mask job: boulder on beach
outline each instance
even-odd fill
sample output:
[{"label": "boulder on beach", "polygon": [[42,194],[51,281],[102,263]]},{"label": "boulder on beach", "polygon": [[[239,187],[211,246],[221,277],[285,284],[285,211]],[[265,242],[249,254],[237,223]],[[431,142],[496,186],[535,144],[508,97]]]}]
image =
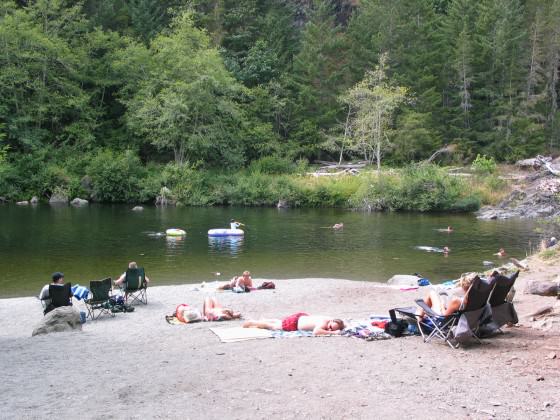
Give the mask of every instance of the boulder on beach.
[{"label": "boulder on beach", "polygon": [[82,326],[79,312],[72,306],[65,306],[56,308],[47,314],[33,329],[32,336],[56,332],[78,330],[82,330]]},{"label": "boulder on beach", "polygon": [[30,201],[30,204],[34,204],[32,205],[38,204],[39,200],[37,196],[33,196]]}]

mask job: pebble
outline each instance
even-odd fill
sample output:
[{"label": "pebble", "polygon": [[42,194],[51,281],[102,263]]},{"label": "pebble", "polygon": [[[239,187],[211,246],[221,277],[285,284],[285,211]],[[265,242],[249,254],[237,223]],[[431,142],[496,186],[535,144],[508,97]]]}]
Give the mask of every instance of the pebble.
[{"label": "pebble", "polygon": [[539,376],[535,379],[538,381],[544,381],[545,378],[543,376]]},{"label": "pebble", "polygon": [[545,357],[548,359],[556,359],[557,355],[555,354],[557,353],[551,352]]}]

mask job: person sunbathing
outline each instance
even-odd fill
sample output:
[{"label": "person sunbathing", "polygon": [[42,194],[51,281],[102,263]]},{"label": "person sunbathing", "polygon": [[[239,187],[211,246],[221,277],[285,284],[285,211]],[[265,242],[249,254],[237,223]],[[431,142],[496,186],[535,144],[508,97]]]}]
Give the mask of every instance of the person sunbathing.
[{"label": "person sunbathing", "polygon": [[324,316],[311,316],[303,312],[299,312],[282,319],[272,319],[250,320],[243,323],[243,328],[256,328],[273,330],[292,331],[302,330],[303,331],[312,331],[314,336],[327,335],[339,335],[344,328],[344,322],[340,319]]},{"label": "person sunbathing", "polygon": [[230,290],[236,288],[234,287],[239,287],[245,289],[245,290],[253,288],[253,285],[250,271],[244,271],[242,276],[235,276],[228,282],[218,287],[218,290]]},{"label": "person sunbathing", "polygon": [[[424,299],[424,301],[433,311],[442,316],[448,316],[458,311],[464,303],[466,305],[467,298],[466,294],[477,275],[477,273],[468,273],[463,275],[462,275],[459,281],[459,287],[451,291],[451,296],[438,293],[435,289],[430,290]],[[418,314],[420,317],[424,317],[424,311],[420,310]]]},{"label": "person sunbathing", "polygon": [[203,320],[208,321],[222,321],[227,320],[240,319],[242,315],[238,312],[235,312],[229,308],[225,308],[214,298],[206,297],[203,306]]}]

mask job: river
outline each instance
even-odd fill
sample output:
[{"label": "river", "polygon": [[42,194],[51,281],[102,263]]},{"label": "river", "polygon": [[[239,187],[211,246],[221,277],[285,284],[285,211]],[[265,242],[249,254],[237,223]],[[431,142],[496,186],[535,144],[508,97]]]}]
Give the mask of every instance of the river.
[{"label": "river", "polygon": [[[0,266],[3,274],[0,280],[0,297],[28,296],[36,295],[54,271],[64,271],[66,281],[87,286],[91,280],[107,277],[115,278],[125,270],[129,261],[136,261],[145,268],[154,285],[221,281],[249,269],[255,278],[280,279],[285,278],[328,277],[372,281],[385,281],[394,274],[420,273],[435,283],[458,277],[462,272],[484,270],[483,261],[505,262],[492,254],[503,246],[510,256],[522,259],[539,240],[535,223],[527,220],[481,221],[470,215],[383,213],[354,212],[334,209],[206,208],[167,207],[163,208],[148,206],[141,212],[131,212],[132,205],[90,205],[78,209],[70,206],[54,207],[43,204],[35,206],[0,205]],[[207,229],[227,227],[232,217],[244,223],[245,236],[240,239],[211,240],[207,235]],[[156,235],[168,228],[180,228],[187,231],[185,239],[172,239]],[[415,246],[450,247],[450,255],[420,250]],[[344,222],[344,229],[336,231],[327,227],[339,222]],[[436,230],[452,225],[454,232],[446,233]]]}]

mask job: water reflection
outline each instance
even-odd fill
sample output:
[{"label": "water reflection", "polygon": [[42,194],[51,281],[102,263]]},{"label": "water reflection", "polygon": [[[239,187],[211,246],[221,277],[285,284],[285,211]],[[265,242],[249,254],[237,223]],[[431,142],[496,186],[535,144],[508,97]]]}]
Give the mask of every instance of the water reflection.
[{"label": "water reflection", "polygon": [[208,237],[208,246],[210,254],[220,254],[229,253],[232,257],[236,257],[242,252],[244,236],[226,236],[224,237]]},{"label": "water reflection", "polygon": [[184,249],[186,241],[186,237],[184,236],[165,236],[165,240],[168,252],[168,255],[174,255],[178,254]]}]

